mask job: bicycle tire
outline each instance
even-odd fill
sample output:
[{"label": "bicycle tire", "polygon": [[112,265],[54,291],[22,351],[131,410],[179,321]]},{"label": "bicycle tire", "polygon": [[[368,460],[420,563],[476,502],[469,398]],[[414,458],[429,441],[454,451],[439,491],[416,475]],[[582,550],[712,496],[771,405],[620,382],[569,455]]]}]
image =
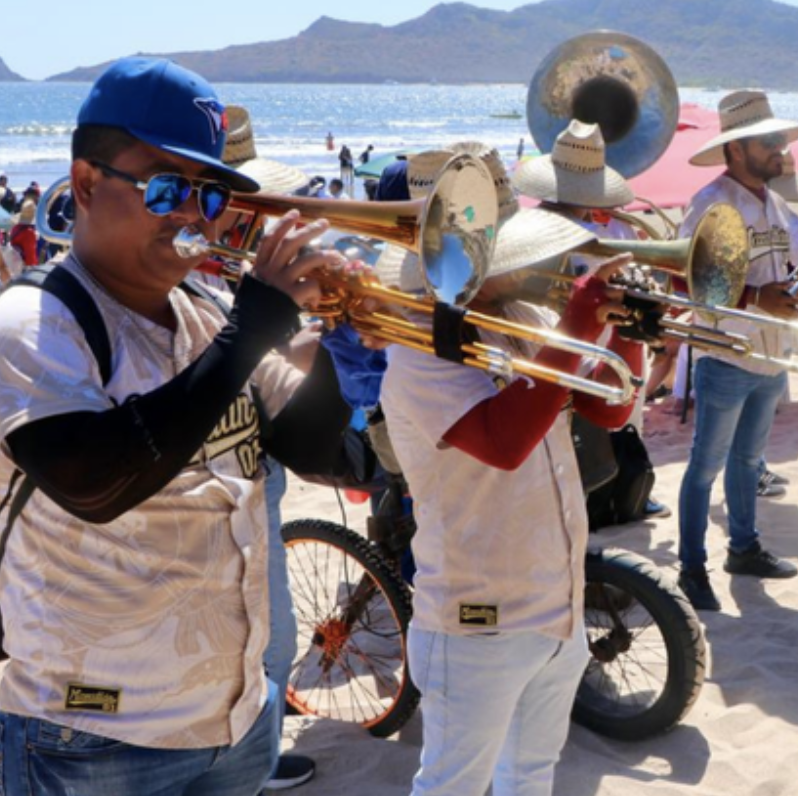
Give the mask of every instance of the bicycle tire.
[{"label": "bicycle tire", "polygon": [[573,721],[602,735],[621,740],[641,740],[667,731],[683,719],[699,696],[705,675],[706,649],[701,625],[693,608],[676,584],[644,558],[625,551],[603,550],[589,553],[586,560],[585,622],[591,651],[591,658],[577,692],[572,714]]},{"label": "bicycle tire", "polygon": [[301,519],[285,523],[281,530],[287,553],[289,577],[298,625],[298,653],[293,663],[287,691],[287,704],[299,713],[358,723],[376,737],[389,737],[406,723],[418,705],[419,694],[410,677],[407,659],[406,633],[411,614],[411,593],[389,560],[368,540],[344,526],[321,520]]}]

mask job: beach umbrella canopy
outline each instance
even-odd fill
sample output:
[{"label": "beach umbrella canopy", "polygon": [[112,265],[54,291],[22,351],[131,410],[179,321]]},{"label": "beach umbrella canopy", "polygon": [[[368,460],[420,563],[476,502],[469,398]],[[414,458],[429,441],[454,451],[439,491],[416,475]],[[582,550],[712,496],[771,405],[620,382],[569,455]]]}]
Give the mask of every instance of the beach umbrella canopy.
[{"label": "beach umbrella canopy", "polygon": [[367,163],[357,166],[354,171],[355,177],[378,179],[385,168],[397,160],[408,155],[414,154],[419,150],[413,149],[401,149],[370,159]]},{"label": "beach umbrella canopy", "polygon": [[[724,171],[725,167],[699,167],[690,165],[689,160],[708,140],[719,134],[719,119],[717,111],[708,109],[692,103],[681,104],[677,129],[670,144],[662,156],[648,169],[628,181],[636,197],[643,197],[662,209],[683,208],[695,193]],[[632,210],[646,208],[645,203],[635,202],[627,208]]]}]

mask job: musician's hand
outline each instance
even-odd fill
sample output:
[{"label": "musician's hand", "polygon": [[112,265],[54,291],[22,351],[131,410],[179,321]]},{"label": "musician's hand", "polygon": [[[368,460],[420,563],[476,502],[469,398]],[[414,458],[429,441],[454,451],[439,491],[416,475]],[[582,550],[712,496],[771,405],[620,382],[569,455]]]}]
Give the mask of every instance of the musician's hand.
[{"label": "musician's hand", "polygon": [[603,325],[625,325],[630,314],[630,310],[624,305],[624,289],[611,285],[611,280],[622,273],[624,268],[632,263],[632,255],[625,253],[616,256],[602,263],[591,275],[591,279],[604,284],[599,292],[598,286],[593,288],[596,320]]},{"label": "musician's hand", "polygon": [[346,259],[336,250],[310,250],[306,248],[329,228],[327,220],[318,220],[304,226],[298,225],[300,215],[298,211],[292,210],[285,215],[262,237],[251,274],[288,295],[297,305],[306,309],[312,309],[321,298],[321,290],[317,281],[308,276],[319,267],[340,265]]},{"label": "musician's hand", "polygon": [[755,289],[759,292],[756,306],[765,312],[776,317],[788,320],[795,320],[798,316],[798,296],[792,296],[787,292],[791,287],[795,287],[796,282],[788,281],[769,283]]},{"label": "musician's hand", "polygon": [[[337,267],[337,270],[341,270],[347,277],[351,277],[355,280],[360,279],[366,282],[373,273],[374,269],[362,260],[346,260],[343,264]],[[370,296],[363,296],[358,303],[358,311],[364,314],[370,315],[378,311],[388,315],[395,314],[391,307],[376,297]],[[389,342],[369,333],[355,321],[350,321],[350,325],[357,332],[361,345],[372,350],[381,350],[387,348]]]}]

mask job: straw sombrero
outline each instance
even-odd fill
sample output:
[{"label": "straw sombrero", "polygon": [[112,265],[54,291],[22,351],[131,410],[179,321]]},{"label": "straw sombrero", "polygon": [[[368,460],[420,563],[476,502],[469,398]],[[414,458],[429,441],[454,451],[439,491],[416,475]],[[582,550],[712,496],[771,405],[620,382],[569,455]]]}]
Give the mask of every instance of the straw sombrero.
[{"label": "straw sombrero", "polygon": [[784,133],[789,143],[798,139],[798,122],[774,118],[766,93],[760,91],[744,90],[731,93],[720,100],[718,108],[721,132],[702,146],[689,160],[690,164],[697,166],[721,166],[726,164],[723,149],[725,144],[739,139],[766,135],[773,133]]},{"label": "straw sombrero", "polygon": [[514,187],[523,195],[543,201],[589,208],[614,208],[623,206],[634,199],[633,192],[620,173],[607,166],[605,160],[605,145],[599,126],[572,120],[566,129],[557,136],[551,153],[523,161],[514,172],[512,180]]},{"label": "straw sombrero", "polygon": [[794,157],[791,150],[785,151],[782,175],[771,179],[768,183],[769,188],[784,198],[787,202],[798,203],[798,177],[796,174],[796,166]]},{"label": "straw sombrero", "polygon": [[308,176],[299,169],[277,161],[258,157],[249,113],[244,107],[229,104],[226,108],[228,120],[228,133],[222,157],[222,161],[260,184],[260,190],[268,193],[289,194],[307,185],[310,181]]}]

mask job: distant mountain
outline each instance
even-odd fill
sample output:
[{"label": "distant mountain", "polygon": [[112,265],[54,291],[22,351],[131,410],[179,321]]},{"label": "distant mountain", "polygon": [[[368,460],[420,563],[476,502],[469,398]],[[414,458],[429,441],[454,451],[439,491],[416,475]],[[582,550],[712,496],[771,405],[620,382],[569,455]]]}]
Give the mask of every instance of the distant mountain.
[{"label": "distant mountain", "polygon": [[[477,82],[528,82],[542,58],[559,43],[578,34],[597,29],[616,29],[645,40],[667,61],[679,84],[725,87],[762,86],[774,89],[798,89],[796,46],[798,39],[798,9],[772,0],[547,0],[508,12],[488,10],[464,3],[439,4],[421,17],[390,27],[372,24],[348,23],[324,16],[296,37],[279,41],[229,47],[219,51],[170,53],[169,57],[207,77],[212,82],[376,83],[391,82],[435,82],[453,84]],[[93,80],[106,64],[55,75],[51,80]]]},{"label": "distant mountain", "polygon": [[11,70],[6,66],[4,61],[0,57],[0,82],[22,82],[26,79]]}]

